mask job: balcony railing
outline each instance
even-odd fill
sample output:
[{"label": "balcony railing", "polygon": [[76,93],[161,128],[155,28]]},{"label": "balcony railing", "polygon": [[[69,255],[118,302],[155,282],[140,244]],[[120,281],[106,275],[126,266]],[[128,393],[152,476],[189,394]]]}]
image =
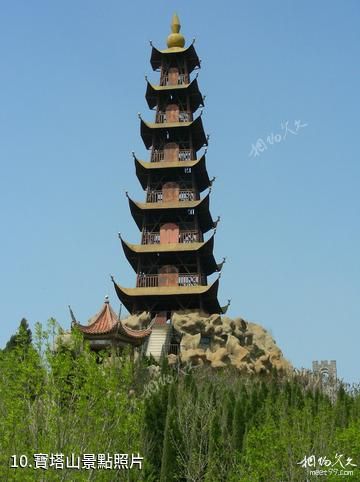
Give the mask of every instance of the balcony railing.
[{"label": "balcony railing", "polygon": [[198,231],[194,230],[189,230],[187,231],[180,231],[179,236],[179,242],[182,243],[188,243],[199,242],[200,240],[200,234]]},{"label": "balcony railing", "polygon": [[163,200],[163,192],[159,190],[155,190],[147,192],[146,201],[150,203],[162,202]]},{"label": "balcony railing", "polygon": [[193,159],[193,153],[191,149],[180,149],[179,152],[179,161],[189,161]]},{"label": "balcony railing", "polygon": [[[146,201],[151,203],[162,202],[163,202],[164,197],[163,196],[163,191],[157,190],[152,190],[147,193]],[[195,192],[192,190],[180,190],[179,193],[179,201],[182,202],[188,201],[192,201],[196,199]]]},{"label": "balcony railing", "polygon": [[190,112],[184,111],[180,111],[179,114],[179,122],[188,122],[192,121],[192,114]]},{"label": "balcony railing", "polygon": [[143,232],[142,236],[142,240],[141,243],[146,245],[151,244],[160,244],[160,232]]},{"label": "balcony railing", "polygon": [[[136,287],[148,287],[171,286],[179,286],[183,287],[192,286],[196,286],[201,285],[205,283],[205,278],[202,274],[196,273],[192,274],[186,273],[182,274],[178,274],[138,274]],[[171,284],[165,284],[167,279],[173,282],[177,276],[177,283]],[[159,279],[161,280],[159,284]]]},{"label": "balcony railing", "polygon": [[[181,85],[188,84],[189,82],[189,76],[185,74],[180,73],[177,80],[177,85]],[[163,74],[160,80],[160,85],[162,86],[173,85],[169,83],[169,75],[167,74]]]},{"label": "balcony railing", "polygon": [[[186,148],[184,149],[179,149],[178,156],[178,160],[181,161],[190,161],[194,159],[193,153],[192,149]],[[155,149],[152,151],[151,158],[151,162],[160,162],[165,161],[165,153],[163,149]]]},{"label": "balcony railing", "polygon": [[151,157],[151,162],[159,162],[164,161],[164,150],[153,149]]},{"label": "balcony railing", "polygon": [[194,191],[192,190],[180,190],[179,193],[179,201],[181,202],[192,201],[196,199],[196,196]]},{"label": "balcony railing", "polygon": [[[189,243],[200,242],[200,233],[195,230],[188,230],[184,231],[180,231],[178,241],[180,243]],[[142,235],[142,239],[141,243],[146,245],[151,244],[160,244],[160,232],[149,232],[145,231]]]},{"label": "balcony railing", "polygon": [[160,112],[162,111],[158,112],[157,111],[156,118],[156,122],[159,123],[165,123],[166,121],[166,112]]},{"label": "balcony railing", "polygon": [[178,118],[178,119],[173,120],[169,121],[167,113],[162,111],[159,111],[156,115],[156,123],[178,122],[189,122],[192,120],[192,116],[190,112],[184,111],[179,111]]}]

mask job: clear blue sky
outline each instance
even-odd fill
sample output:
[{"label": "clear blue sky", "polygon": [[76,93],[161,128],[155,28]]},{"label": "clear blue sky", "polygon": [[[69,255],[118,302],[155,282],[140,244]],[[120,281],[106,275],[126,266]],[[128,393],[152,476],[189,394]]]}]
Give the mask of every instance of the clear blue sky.
[{"label": "clear blue sky", "polygon": [[[124,193],[126,189],[136,200],[144,197],[135,175],[131,152],[148,159],[139,135],[138,111],[147,119],[153,119],[144,100],[146,74],[155,82],[157,78],[149,65],[150,39],[160,48],[164,48],[172,13],[177,10],[188,42],[196,36],[196,48],[202,61],[198,84],[207,96],[203,119],[206,130],[211,136],[207,159],[209,174],[218,176],[212,192],[212,213],[223,217],[216,236],[216,256],[228,260],[221,279],[220,302],[232,298],[230,313],[260,323],[270,330],[284,353],[296,366],[310,367],[313,359],[337,359],[339,375],[349,381],[360,381],[357,356],[360,336],[359,270],[359,65],[360,5],[357,0],[339,1],[240,1],[212,2],[140,1],[132,2],[85,0],[53,2],[37,0],[1,1],[0,32],[0,215],[1,223],[0,252],[0,347],[15,332],[22,316],[32,324],[53,316],[65,327],[69,327],[68,303],[83,323],[100,308],[106,293],[116,309],[119,305],[110,281],[110,273],[124,286],[134,286],[135,276],[124,258],[117,236],[118,230],[132,243],[140,238],[130,214]],[[281,132],[281,122],[288,121],[291,127],[297,119],[309,125],[278,143],[271,145],[258,157],[248,156],[256,140]]]}]

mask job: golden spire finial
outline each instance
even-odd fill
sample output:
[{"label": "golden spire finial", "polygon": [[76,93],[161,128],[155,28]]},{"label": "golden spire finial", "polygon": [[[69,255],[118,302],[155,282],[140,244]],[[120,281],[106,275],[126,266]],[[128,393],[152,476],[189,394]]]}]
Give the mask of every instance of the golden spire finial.
[{"label": "golden spire finial", "polygon": [[178,15],[175,13],[172,18],[171,27],[171,29],[172,33],[168,36],[167,40],[167,44],[168,48],[175,48],[173,47],[183,48],[185,44],[185,38],[180,32],[181,25],[180,22]]},{"label": "golden spire finial", "polygon": [[172,33],[179,33],[180,31],[181,26],[179,18],[177,14],[175,12],[172,18],[172,20],[171,27]]}]

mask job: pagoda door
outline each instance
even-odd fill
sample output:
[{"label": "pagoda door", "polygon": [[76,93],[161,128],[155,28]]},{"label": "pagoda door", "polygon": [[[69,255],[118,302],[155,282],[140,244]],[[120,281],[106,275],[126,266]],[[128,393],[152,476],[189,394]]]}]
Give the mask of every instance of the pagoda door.
[{"label": "pagoda door", "polygon": [[168,182],[163,184],[162,189],[162,194],[163,202],[179,201],[179,187],[178,183],[174,182]]},{"label": "pagoda door", "polygon": [[179,76],[179,72],[178,68],[174,67],[168,69],[168,85],[178,85]]},{"label": "pagoda door", "polygon": [[174,143],[166,143],[164,147],[164,161],[171,162],[175,162],[179,160],[179,148],[178,144]]},{"label": "pagoda door", "polygon": [[161,287],[168,286],[178,286],[179,280],[179,275],[178,270],[179,269],[174,266],[170,265],[166,265],[159,268],[158,275],[158,287],[163,286]]},{"label": "pagoda door", "polygon": [[176,104],[168,104],[166,108],[166,122],[170,123],[173,122],[179,122],[179,106]]},{"label": "pagoda door", "polygon": [[179,241],[179,226],[173,223],[166,223],[160,227],[160,244],[178,243]]},{"label": "pagoda door", "polygon": [[154,324],[157,325],[166,325],[167,321],[167,312],[165,311],[163,311],[156,314]]}]

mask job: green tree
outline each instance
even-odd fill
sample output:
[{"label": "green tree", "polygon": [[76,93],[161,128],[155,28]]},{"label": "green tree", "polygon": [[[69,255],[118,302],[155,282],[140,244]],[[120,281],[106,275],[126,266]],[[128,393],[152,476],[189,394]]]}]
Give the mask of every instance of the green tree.
[{"label": "green tree", "polygon": [[227,475],[228,467],[223,462],[223,456],[225,449],[224,444],[224,440],[222,432],[219,413],[215,411],[212,418],[210,426],[209,437],[208,460],[205,479],[205,482],[213,482],[215,481],[222,482],[227,480]]},{"label": "green tree", "polygon": [[[96,355],[90,352],[78,333],[74,333],[71,347],[62,346],[54,350],[52,336],[54,324],[51,322],[47,331],[38,329],[34,343],[36,350],[31,346],[26,350],[20,345],[2,354],[0,358],[0,466],[0,480],[38,480],[38,474],[32,469],[15,470],[10,468],[10,456],[23,454],[28,456],[30,462],[33,453],[62,453],[67,455],[73,454],[117,452],[135,454],[142,452],[141,428],[143,417],[143,399],[136,397],[130,398],[129,394],[134,380],[133,365],[127,356],[113,360],[103,353],[103,363],[99,364]],[[48,470],[45,480],[84,480],[84,472],[65,469],[61,471]],[[96,480],[121,480],[122,474],[118,471],[96,471]],[[128,471],[128,481],[140,480],[139,476],[140,472]]]},{"label": "green tree", "polygon": [[160,474],[160,482],[167,482],[175,479],[175,477],[179,470],[178,461],[179,453],[181,453],[181,438],[178,427],[177,414],[178,409],[177,402],[177,393],[175,384],[171,384],[169,387],[168,406],[167,407],[165,427],[163,440],[161,469]]},{"label": "green tree", "polygon": [[232,436],[233,440],[232,444],[234,451],[241,452],[243,445],[243,441],[246,428],[246,412],[245,397],[240,397],[236,400],[233,417],[232,432]]},{"label": "green tree", "polygon": [[32,342],[32,333],[27,321],[24,317],[21,319],[17,332],[11,336],[5,347],[4,351],[8,351],[13,349],[17,346],[20,345],[26,348],[30,346]]}]

